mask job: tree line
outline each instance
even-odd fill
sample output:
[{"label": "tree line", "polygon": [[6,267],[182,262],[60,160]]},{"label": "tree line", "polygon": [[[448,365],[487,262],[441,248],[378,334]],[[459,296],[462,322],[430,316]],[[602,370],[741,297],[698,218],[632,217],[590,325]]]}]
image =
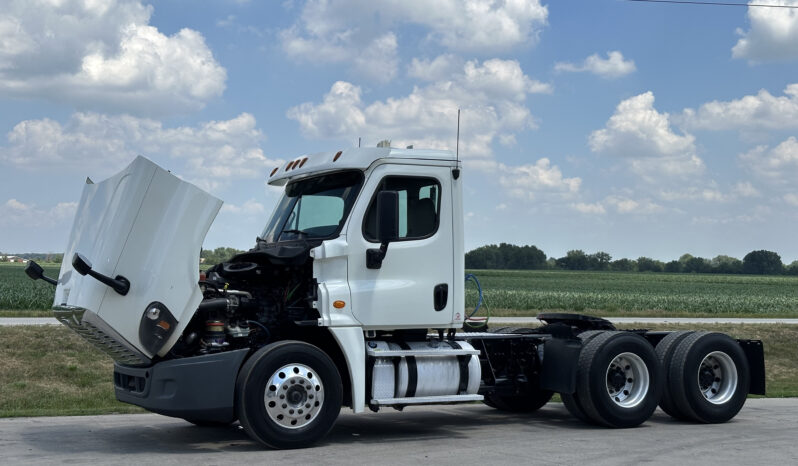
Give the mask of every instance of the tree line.
[{"label": "tree line", "polygon": [[798,260],[785,265],[777,253],[765,250],[750,251],[742,260],[726,255],[719,255],[711,259],[684,254],[678,259],[666,262],[643,256],[636,259],[624,258],[613,260],[610,254],[602,251],[588,254],[581,250],[569,250],[564,257],[556,258],[552,257],[548,258],[544,252],[535,246],[519,246],[505,243],[481,246],[465,254],[465,267],[471,269],[551,270],[576,270],[601,271],[691,273],[745,274],[776,275],[782,274],[798,275]]},{"label": "tree line", "polygon": [[244,251],[228,247],[218,247],[214,249],[203,249],[200,254],[201,263],[214,265],[220,263],[228,261],[234,256],[243,252]]}]

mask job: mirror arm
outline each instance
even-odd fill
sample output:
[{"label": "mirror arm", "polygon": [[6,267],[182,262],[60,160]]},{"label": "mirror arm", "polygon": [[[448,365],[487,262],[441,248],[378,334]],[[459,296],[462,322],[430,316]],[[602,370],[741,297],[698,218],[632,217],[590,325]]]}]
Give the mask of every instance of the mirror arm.
[{"label": "mirror arm", "polygon": [[389,242],[388,241],[384,241],[379,248],[374,248],[368,249],[366,257],[367,261],[367,269],[380,269],[383,261],[386,255]]},{"label": "mirror arm", "polygon": [[84,257],[78,253],[75,253],[72,261],[73,269],[81,275],[88,275],[92,277],[111,288],[119,294],[123,296],[127,294],[130,288],[130,281],[123,276],[118,275],[114,278],[104,275],[93,270],[90,262]]}]

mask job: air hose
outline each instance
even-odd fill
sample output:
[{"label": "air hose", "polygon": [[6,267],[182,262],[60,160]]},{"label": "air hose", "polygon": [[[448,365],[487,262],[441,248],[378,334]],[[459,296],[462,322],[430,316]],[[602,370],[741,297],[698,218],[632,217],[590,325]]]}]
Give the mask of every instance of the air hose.
[{"label": "air hose", "polygon": [[[478,294],[478,300],[474,310],[467,314],[464,324],[473,328],[487,326],[487,323],[490,317],[490,310],[484,297],[480,282],[474,274],[468,273],[465,277],[466,285],[469,280],[474,282],[477,288]],[[475,317],[475,316],[483,305],[484,304],[486,311],[485,317]]]}]

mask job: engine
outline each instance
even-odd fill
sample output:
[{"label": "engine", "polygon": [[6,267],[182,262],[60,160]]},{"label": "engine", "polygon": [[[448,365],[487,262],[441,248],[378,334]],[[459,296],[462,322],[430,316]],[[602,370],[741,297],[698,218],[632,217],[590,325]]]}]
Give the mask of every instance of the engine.
[{"label": "engine", "polygon": [[277,256],[273,252],[253,251],[236,256],[231,261],[213,266],[200,276],[200,286],[204,298],[192,319],[170,353],[171,357],[187,357],[250,347],[257,348],[274,341],[290,338],[304,325],[311,324],[315,326],[319,315],[311,303],[317,299],[317,285],[312,276],[312,262],[305,249],[303,254],[295,254],[288,258]]}]

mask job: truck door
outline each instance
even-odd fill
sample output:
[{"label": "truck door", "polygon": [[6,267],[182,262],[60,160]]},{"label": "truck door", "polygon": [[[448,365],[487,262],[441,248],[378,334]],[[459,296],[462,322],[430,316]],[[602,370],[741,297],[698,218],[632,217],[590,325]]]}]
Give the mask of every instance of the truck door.
[{"label": "truck door", "polygon": [[[353,314],[365,327],[419,327],[424,328],[451,324],[453,316],[453,264],[451,168],[445,167],[389,164],[375,168],[368,180],[354,209],[347,231],[350,253],[348,264],[348,276],[351,292]],[[399,239],[390,243],[380,269],[369,269],[366,265],[366,250],[380,247],[376,239],[376,194],[382,190],[398,191],[399,197]]]}]

